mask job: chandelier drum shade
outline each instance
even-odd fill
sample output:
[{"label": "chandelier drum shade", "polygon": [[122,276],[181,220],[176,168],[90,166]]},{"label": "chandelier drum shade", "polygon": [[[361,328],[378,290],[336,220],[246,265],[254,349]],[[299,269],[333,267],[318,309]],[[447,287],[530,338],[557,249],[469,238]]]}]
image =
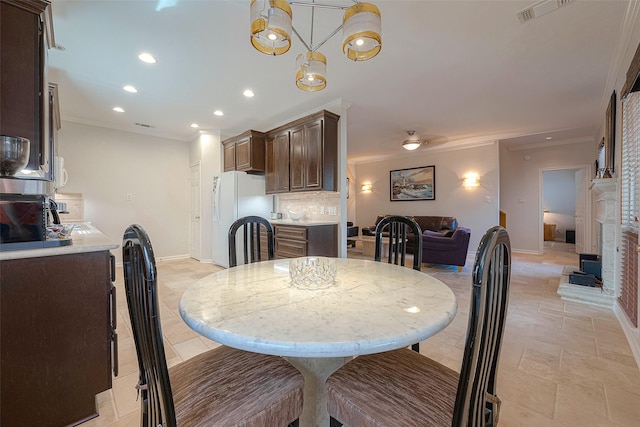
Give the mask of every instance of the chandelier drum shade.
[{"label": "chandelier drum shade", "polygon": [[326,87],[326,58],[321,52],[315,52],[309,51],[305,54],[299,54],[297,58],[297,63],[296,84],[298,88],[306,91],[313,92],[321,90]]},{"label": "chandelier drum shade", "polygon": [[368,3],[359,3],[346,10],[343,21],[343,53],[350,59],[356,61],[361,61],[371,59],[379,53],[382,45],[381,38],[381,16],[379,10],[375,5]]},{"label": "chandelier drum shade", "polygon": [[260,52],[271,55],[278,55],[286,53],[290,49],[291,43],[292,21],[292,11],[290,5],[284,0],[270,0],[266,1],[256,0],[252,0],[250,7],[251,31],[251,44]]},{"label": "chandelier drum shade", "polygon": [[[375,57],[381,50],[382,45],[381,28],[381,15],[379,10],[374,4],[352,0],[354,4],[350,6],[314,2],[316,1],[251,0],[250,9],[251,32],[250,37],[253,47],[261,53],[275,56],[283,54],[290,50],[293,32],[308,51],[304,54],[299,54],[296,59],[296,84],[299,89],[312,92],[324,89],[327,83],[326,74],[326,56],[317,50],[342,29],[342,51],[349,60],[364,61]],[[315,8],[338,9],[344,10],[343,22],[318,44],[313,44]],[[312,7],[310,43],[306,42],[293,25],[292,5]]]}]

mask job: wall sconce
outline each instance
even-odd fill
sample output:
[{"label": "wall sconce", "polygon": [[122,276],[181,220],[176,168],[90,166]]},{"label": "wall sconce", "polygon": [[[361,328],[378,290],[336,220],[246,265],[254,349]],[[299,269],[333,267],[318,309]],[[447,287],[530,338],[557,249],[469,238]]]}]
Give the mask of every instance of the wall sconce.
[{"label": "wall sconce", "polygon": [[477,188],[480,184],[479,179],[479,175],[474,172],[470,172],[472,173],[468,173],[463,176],[463,187],[467,189]]},{"label": "wall sconce", "polygon": [[368,193],[372,191],[372,184],[370,183],[364,183],[363,185],[362,183],[361,189],[363,193]]}]

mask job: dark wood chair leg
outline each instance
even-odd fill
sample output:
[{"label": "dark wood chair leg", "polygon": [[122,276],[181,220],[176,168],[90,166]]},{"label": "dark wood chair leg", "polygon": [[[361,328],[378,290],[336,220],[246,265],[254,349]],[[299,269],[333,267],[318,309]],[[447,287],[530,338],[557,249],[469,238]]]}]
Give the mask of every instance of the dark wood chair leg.
[{"label": "dark wood chair leg", "polygon": [[419,347],[419,343],[414,343],[416,344],[413,344],[411,348],[412,348],[412,350],[419,353],[420,352]]}]

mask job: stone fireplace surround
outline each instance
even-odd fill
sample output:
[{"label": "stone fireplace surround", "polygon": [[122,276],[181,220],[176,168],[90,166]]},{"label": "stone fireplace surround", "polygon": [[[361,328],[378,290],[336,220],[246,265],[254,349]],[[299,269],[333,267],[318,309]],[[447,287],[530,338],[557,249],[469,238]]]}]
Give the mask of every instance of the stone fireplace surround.
[{"label": "stone fireplace surround", "polygon": [[605,178],[603,179],[594,179],[590,188],[592,192],[592,198],[595,203],[595,219],[600,225],[598,240],[598,245],[602,263],[602,278],[603,284],[602,288],[576,285],[568,283],[568,272],[573,271],[575,267],[566,267],[557,292],[563,300],[592,304],[613,309],[618,291],[615,276],[615,272],[617,232],[616,221],[617,217],[616,212],[618,197],[617,187],[615,178]]}]

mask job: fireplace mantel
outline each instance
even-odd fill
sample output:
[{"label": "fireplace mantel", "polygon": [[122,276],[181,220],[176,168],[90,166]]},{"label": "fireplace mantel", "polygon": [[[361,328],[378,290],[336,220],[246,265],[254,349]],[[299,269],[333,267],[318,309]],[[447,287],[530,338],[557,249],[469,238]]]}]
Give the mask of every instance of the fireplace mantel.
[{"label": "fireplace mantel", "polygon": [[602,224],[616,224],[617,186],[617,181],[613,178],[602,178],[600,179],[594,179],[590,188],[592,192],[594,203],[595,201],[595,220]]}]

